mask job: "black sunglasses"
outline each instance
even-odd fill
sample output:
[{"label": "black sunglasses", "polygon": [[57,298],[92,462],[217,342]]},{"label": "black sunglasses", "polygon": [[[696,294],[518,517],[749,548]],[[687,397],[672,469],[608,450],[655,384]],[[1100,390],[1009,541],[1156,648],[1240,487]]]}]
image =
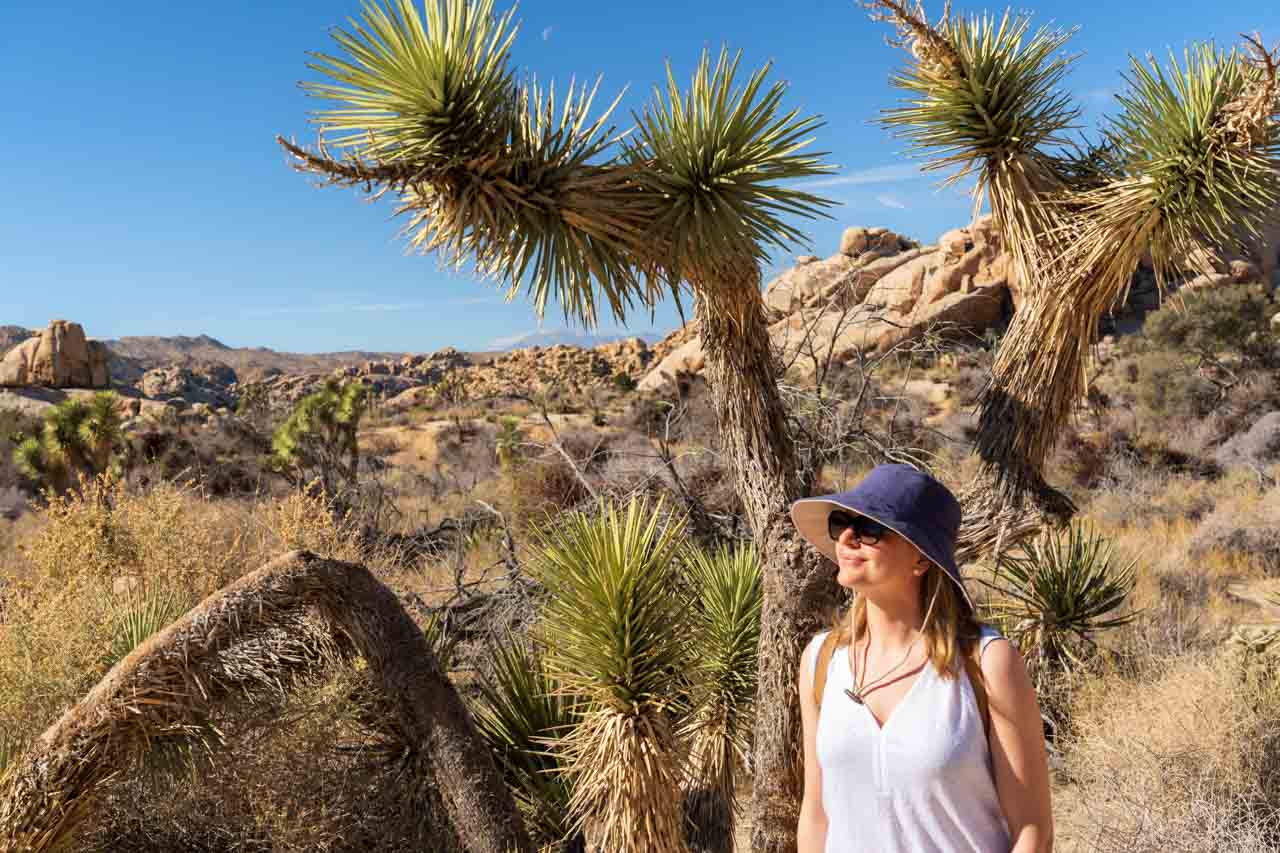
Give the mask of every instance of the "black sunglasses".
[{"label": "black sunglasses", "polygon": [[843,510],[833,510],[828,517],[828,531],[830,538],[834,541],[838,541],[844,530],[851,528],[856,541],[863,544],[876,545],[889,530],[888,527],[866,516],[850,513]]}]

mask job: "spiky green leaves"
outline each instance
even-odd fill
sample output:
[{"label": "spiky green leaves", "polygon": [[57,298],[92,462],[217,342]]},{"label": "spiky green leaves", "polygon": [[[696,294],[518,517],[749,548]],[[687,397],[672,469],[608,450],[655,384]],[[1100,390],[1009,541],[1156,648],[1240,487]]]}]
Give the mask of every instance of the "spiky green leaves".
[{"label": "spiky green leaves", "polygon": [[595,516],[572,512],[541,533],[541,548],[533,569],[550,596],[544,616],[550,641],[549,660],[569,691],[621,713],[635,714],[652,710],[668,710],[673,700],[670,678],[682,665],[682,631],[686,602],[678,592],[679,560],[684,544],[684,522],[646,501],[635,499],[620,508],[601,503]]},{"label": "spiky green leaves", "polygon": [[762,571],[755,548],[749,544],[735,547],[724,546],[711,553],[696,549],[691,550],[687,558],[688,571],[694,585],[693,632],[697,648],[690,652],[697,671],[694,679],[699,685],[703,713],[716,720],[733,740],[733,748],[741,755],[751,727],[750,713],[756,692],[758,648],[763,600]]},{"label": "spiky green leaves", "polygon": [[[606,123],[612,107],[591,119],[596,87],[571,85],[563,97],[534,83],[519,86],[509,66],[510,45],[517,31],[512,12],[495,17],[492,0],[426,0],[424,17],[409,0],[386,0],[385,4],[366,3],[361,20],[334,35],[345,56],[320,55],[311,67],[336,83],[306,85],[309,93],[347,105],[318,113],[322,144],[315,154],[281,141],[302,169],[320,173],[331,181],[400,194],[411,247],[422,252],[439,251],[456,267],[466,265],[507,285],[509,298],[525,287],[541,314],[554,294],[569,317],[594,325],[602,299],[619,319],[638,301],[652,305],[665,291],[635,274],[628,256],[644,237],[644,223],[633,203],[634,189],[626,174],[607,168],[616,133]],[[330,158],[323,143],[327,133],[347,152],[345,159]]]},{"label": "spiky green leaves", "polygon": [[709,553],[696,548],[688,554],[687,565],[694,592],[689,658],[693,668],[694,710],[688,723],[690,748],[686,787],[686,807],[691,815],[692,848],[702,850],[732,850],[736,807],[736,770],[745,757],[749,745],[758,675],[758,650],[763,600],[762,569],[754,547],[748,544],[724,548]]},{"label": "spiky green leaves", "polygon": [[1132,60],[1125,93],[1117,97],[1123,109],[1104,129],[1123,171],[1123,178],[1086,196],[1086,215],[1091,220],[1084,245],[1098,255],[1103,239],[1116,244],[1118,237],[1139,236],[1137,253],[1149,246],[1162,282],[1193,252],[1202,247],[1230,245],[1253,233],[1280,200],[1280,132],[1276,132],[1274,103],[1251,123],[1247,134],[1237,128],[1241,105],[1248,107],[1254,90],[1265,91],[1275,83],[1273,66],[1252,66],[1235,50],[1227,52],[1202,43],[1186,50],[1181,62],[1172,54],[1163,68],[1149,56],[1146,61]]},{"label": "spiky green leaves", "polygon": [[569,818],[570,780],[566,766],[555,750],[555,743],[566,734],[577,721],[582,708],[580,700],[564,692],[560,683],[539,654],[522,645],[518,638],[508,636],[507,641],[492,648],[492,670],[481,683],[481,701],[474,706],[473,712],[478,730],[493,752],[531,832],[545,845],[563,842],[572,832]]},{"label": "spiky green leaves", "polygon": [[350,30],[336,29],[332,34],[346,57],[316,53],[309,67],[336,81],[331,84],[303,83],[308,93],[349,105],[343,108],[320,111],[315,115],[322,137],[328,135],[333,143],[379,163],[401,163],[407,166],[406,176],[417,170],[440,170],[490,153],[509,139],[517,86],[508,65],[510,46],[517,32],[512,11],[499,18],[494,15],[493,0],[424,0],[425,21],[411,0],[386,0],[386,4],[364,1],[360,19],[350,21]]},{"label": "spiky green leaves", "polygon": [[938,74],[935,65],[915,58],[890,81],[908,94],[906,105],[885,111],[882,123],[911,142],[911,151],[926,158],[924,169],[956,169],[948,181],[955,181],[994,160],[1007,160],[1041,151],[1046,146],[1066,142],[1065,133],[1079,117],[1068,96],[1057,88],[1076,57],[1060,52],[1074,33],[1043,27],[1032,32],[1029,17],[1006,12],[998,18],[988,15],[946,21],[938,34],[951,44],[961,64],[952,74]]},{"label": "spiky green leaves", "polygon": [[118,397],[114,392],[104,391],[94,395],[88,403],[76,398],[64,400],[46,412],[39,435],[26,437],[14,450],[14,462],[25,476],[59,493],[74,487],[79,476],[91,477],[108,472],[117,466],[117,454],[123,443],[123,420],[118,409]]},{"label": "spiky green leaves", "polygon": [[[637,306],[649,308],[687,280],[697,288],[745,285],[754,294],[758,285],[757,263],[770,247],[784,247],[801,236],[788,218],[818,215],[829,203],[779,183],[827,172],[815,157],[798,153],[820,122],[782,109],[783,84],[767,84],[767,67],[738,87],[737,60],[722,52],[717,64],[705,55],[686,95],[671,78],[640,117],[636,137],[627,143],[607,121],[617,101],[592,118],[596,87],[572,85],[558,100],[553,87],[516,83],[507,65],[515,24],[510,13],[495,18],[492,0],[426,0],[424,17],[409,0],[367,2],[360,20],[334,34],[343,56],[320,55],[311,67],[334,82],[307,85],[308,92],[344,105],[317,114],[322,143],[314,153],[280,139],[299,169],[318,173],[332,182],[399,194],[411,247],[424,252],[440,251],[449,262],[506,284],[509,298],[524,288],[541,314],[554,296],[568,319],[594,325],[604,304],[621,321]],[[330,157],[325,138],[336,139],[346,156]]]},{"label": "spiky green leaves", "polygon": [[993,611],[1005,621],[1011,637],[1019,643],[1038,677],[1079,665],[1082,661],[1078,647],[1091,642],[1096,633],[1128,623],[1135,614],[1121,610],[1134,587],[1136,559],[1120,564],[1113,553],[1110,543],[1102,536],[1077,524],[1064,531],[1048,531],[1039,538],[1026,541],[998,563],[997,585],[1005,596],[993,606]]},{"label": "spiky green leaves", "polygon": [[676,797],[684,764],[683,747],[677,733],[685,702],[680,683],[685,660],[686,595],[680,594],[679,570],[685,530],[683,521],[640,498],[618,508],[602,503],[594,517],[574,512],[543,531],[535,572],[549,593],[543,623],[549,664],[567,694],[582,697],[589,705],[561,745],[573,778],[571,813],[591,849],[676,853],[683,850],[683,819]]},{"label": "spiky green leaves", "polygon": [[[655,208],[651,231],[660,255],[655,259],[663,274],[675,281],[688,279],[699,289],[718,285],[716,277],[741,275],[741,267],[763,259],[768,248],[783,248],[803,237],[787,218],[818,216],[833,203],[781,183],[831,172],[819,153],[801,154],[822,121],[782,107],[786,86],[780,81],[768,82],[770,64],[755,72],[741,85],[738,76],[741,55],[722,50],[714,63],[709,52],[703,53],[687,92],[681,90],[668,63],[666,87],[656,87],[650,102],[636,118],[637,131],[624,142],[640,182],[651,195]],[[741,284],[756,288],[754,281]]]},{"label": "spiky green leaves", "polygon": [[312,473],[319,477],[327,493],[332,494],[340,479],[353,486],[359,461],[358,430],[360,421],[367,407],[367,388],[360,382],[340,382],[329,378],[321,389],[304,397],[287,419],[273,434],[272,443],[274,461],[279,470],[299,472],[303,478]]},{"label": "spiky green leaves", "polygon": [[111,627],[111,646],[107,654],[106,666],[110,667],[122,660],[147,639],[182,616],[191,604],[174,590],[160,586],[153,586],[125,599],[116,609]]}]

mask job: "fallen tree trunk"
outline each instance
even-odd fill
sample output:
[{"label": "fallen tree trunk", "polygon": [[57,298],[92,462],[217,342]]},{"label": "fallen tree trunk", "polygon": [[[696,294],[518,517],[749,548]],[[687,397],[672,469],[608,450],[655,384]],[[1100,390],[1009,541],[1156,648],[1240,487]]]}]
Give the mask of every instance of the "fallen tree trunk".
[{"label": "fallen tree trunk", "polygon": [[386,725],[403,740],[406,751],[429,763],[454,837],[461,839],[467,853],[503,853],[533,850],[506,785],[474,727],[464,704],[438,665],[425,639],[391,591],[362,566],[323,559],[306,552],[291,552],[224,588],[133,651],[12,765],[0,780],[0,852],[42,853],[73,848],[80,829],[89,823],[99,793],[143,756],[156,734],[176,732],[214,717],[219,705],[258,686],[267,691],[299,664],[297,656],[276,654],[271,643],[254,642],[249,662],[233,652],[242,639],[259,639],[280,624],[294,624],[304,608],[315,611],[340,644],[364,658],[394,717]]}]

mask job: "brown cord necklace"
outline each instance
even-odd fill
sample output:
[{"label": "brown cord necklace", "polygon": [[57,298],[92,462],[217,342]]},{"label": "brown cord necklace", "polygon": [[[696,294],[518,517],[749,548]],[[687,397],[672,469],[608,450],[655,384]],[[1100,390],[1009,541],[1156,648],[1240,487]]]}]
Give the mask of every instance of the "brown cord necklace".
[{"label": "brown cord necklace", "polygon": [[920,630],[910,644],[901,660],[894,666],[879,676],[868,684],[863,684],[861,679],[865,679],[867,668],[867,659],[869,655],[870,639],[869,630],[866,644],[864,648],[861,676],[858,675],[856,648],[851,656],[854,672],[854,689],[845,688],[844,692],[851,700],[860,705],[865,704],[865,696],[878,686],[884,686],[886,679],[905,664],[923,633],[927,625],[937,599],[938,589],[936,588]]}]

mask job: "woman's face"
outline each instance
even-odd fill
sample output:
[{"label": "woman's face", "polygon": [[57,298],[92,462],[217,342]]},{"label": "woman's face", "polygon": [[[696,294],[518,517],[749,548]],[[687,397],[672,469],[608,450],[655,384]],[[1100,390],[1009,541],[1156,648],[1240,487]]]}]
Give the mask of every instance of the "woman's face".
[{"label": "woman's face", "polygon": [[892,531],[887,531],[876,544],[858,543],[851,529],[844,529],[835,545],[838,569],[837,582],[842,586],[864,595],[873,589],[915,584],[928,568],[918,549],[907,540]]}]

